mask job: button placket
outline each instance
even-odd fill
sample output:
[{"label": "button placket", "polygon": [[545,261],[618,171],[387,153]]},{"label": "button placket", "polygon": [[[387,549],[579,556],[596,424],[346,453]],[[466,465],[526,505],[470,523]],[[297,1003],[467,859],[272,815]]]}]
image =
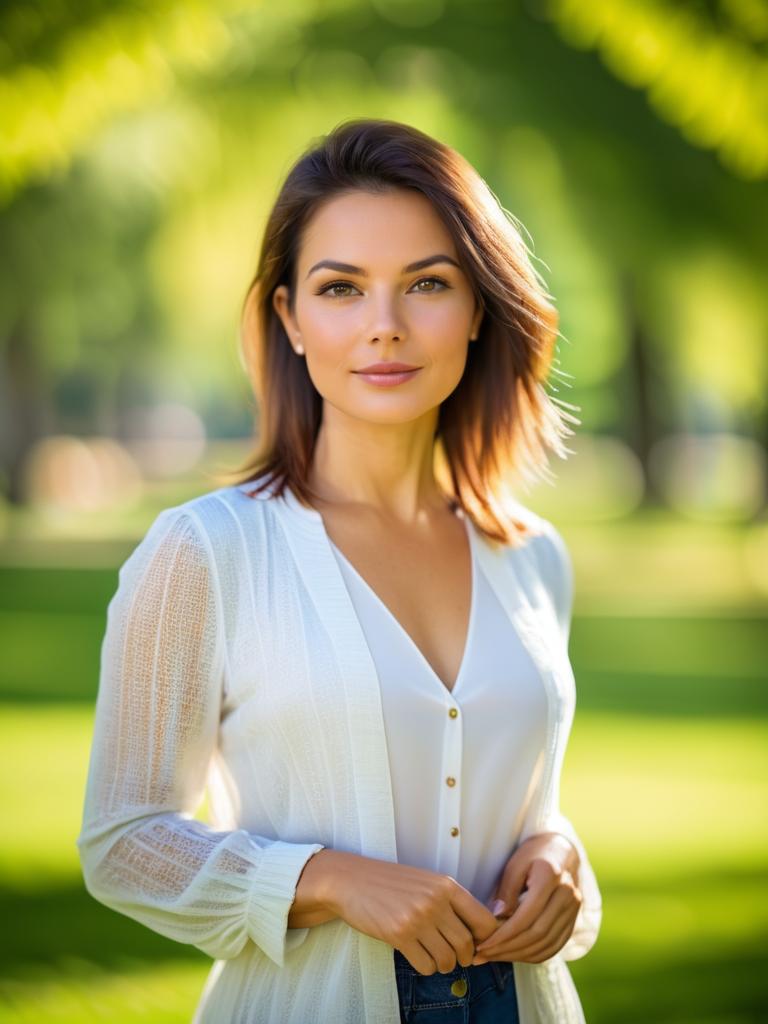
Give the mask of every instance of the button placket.
[{"label": "button placket", "polygon": [[438,846],[441,869],[446,874],[457,875],[459,862],[461,827],[460,816],[461,789],[460,784],[462,764],[463,734],[460,711],[454,701],[448,704],[444,733],[439,828],[440,832]]}]

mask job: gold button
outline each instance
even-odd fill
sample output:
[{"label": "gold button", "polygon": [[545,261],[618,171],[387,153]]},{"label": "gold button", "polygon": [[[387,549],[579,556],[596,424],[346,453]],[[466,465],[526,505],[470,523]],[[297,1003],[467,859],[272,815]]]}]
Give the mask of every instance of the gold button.
[{"label": "gold button", "polygon": [[453,787],[456,783],[456,778],[450,776],[446,778],[446,782],[448,786]]},{"label": "gold button", "polygon": [[451,991],[455,996],[460,997],[465,995],[468,987],[467,982],[464,978],[459,978],[454,981],[451,986]]},{"label": "gold button", "polygon": [[459,828],[455,826],[451,828],[451,835],[454,836],[458,836],[459,834]]},{"label": "gold button", "polygon": [[449,716],[452,718],[456,718],[458,715],[458,710],[455,708],[450,708],[449,712]]}]

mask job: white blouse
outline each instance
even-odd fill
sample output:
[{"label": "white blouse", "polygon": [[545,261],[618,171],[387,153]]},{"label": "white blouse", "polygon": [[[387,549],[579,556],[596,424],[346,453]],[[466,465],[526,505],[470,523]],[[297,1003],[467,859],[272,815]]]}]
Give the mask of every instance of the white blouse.
[{"label": "white blouse", "polygon": [[477,562],[472,529],[467,529],[472,557],[472,593],[468,632],[460,668],[451,691],[447,688],[399,621],[335,544],[331,543],[372,654],[380,682],[394,803],[398,862],[451,875],[481,902],[488,903],[519,838],[532,787],[544,755],[546,732],[546,695],[540,675]]}]

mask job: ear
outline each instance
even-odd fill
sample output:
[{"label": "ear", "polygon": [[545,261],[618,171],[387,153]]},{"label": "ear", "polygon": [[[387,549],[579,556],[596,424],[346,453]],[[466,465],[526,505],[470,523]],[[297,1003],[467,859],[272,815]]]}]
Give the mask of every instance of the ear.
[{"label": "ear", "polygon": [[273,309],[281,321],[286,332],[292,343],[298,333],[298,328],[294,317],[291,312],[289,305],[290,299],[290,291],[286,285],[280,285],[274,290],[272,301]]},{"label": "ear", "polygon": [[476,309],[473,318],[469,335],[471,340],[476,340],[479,334],[480,326],[484,317],[485,311],[484,307],[478,302],[476,302]]}]

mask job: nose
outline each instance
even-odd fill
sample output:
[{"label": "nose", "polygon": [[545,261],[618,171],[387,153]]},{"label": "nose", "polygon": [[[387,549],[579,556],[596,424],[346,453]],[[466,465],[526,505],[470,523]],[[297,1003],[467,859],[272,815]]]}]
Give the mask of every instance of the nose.
[{"label": "nose", "polygon": [[366,332],[370,340],[382,342],[398,340],[402,341],[406,336],[406,331],[402,316],[397,301],[389,296],[383,295],[378,298],[372,298],[370,305],[370,317]]}]

